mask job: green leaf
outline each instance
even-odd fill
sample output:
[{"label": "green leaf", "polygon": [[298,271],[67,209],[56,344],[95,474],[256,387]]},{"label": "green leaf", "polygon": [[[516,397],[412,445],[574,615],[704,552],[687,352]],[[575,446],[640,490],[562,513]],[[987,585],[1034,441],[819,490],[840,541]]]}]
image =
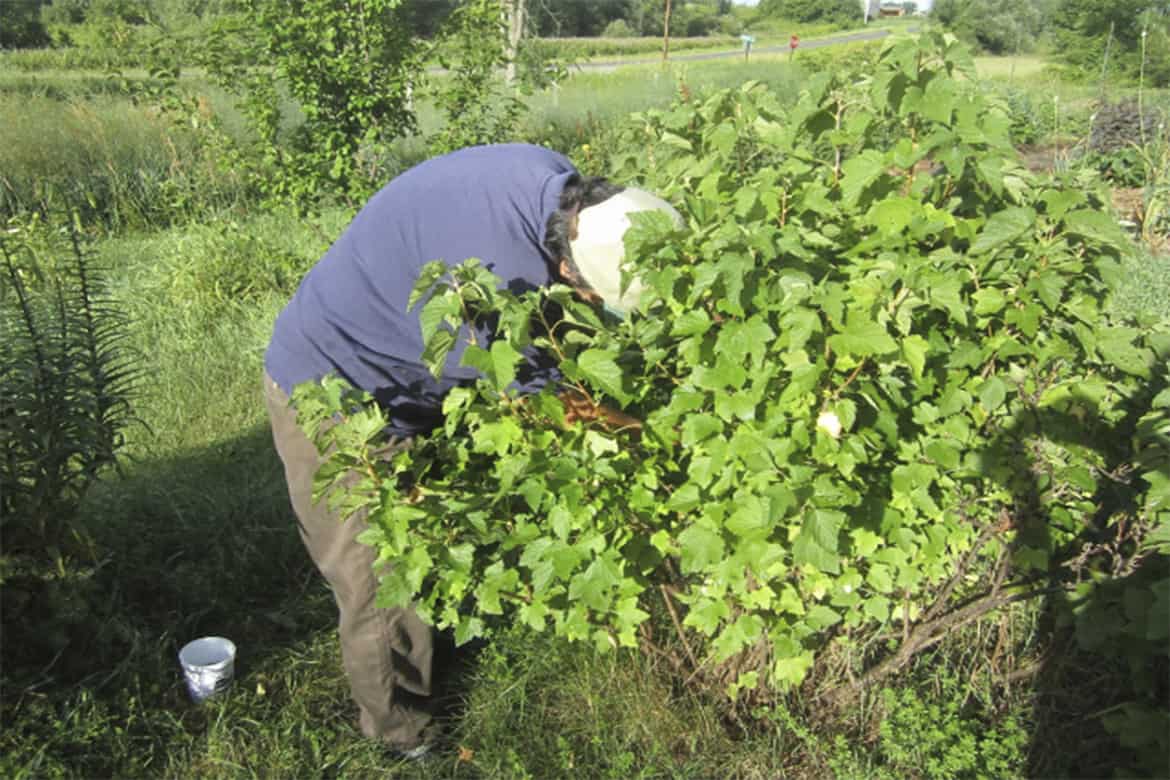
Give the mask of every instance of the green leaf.
[{"label": "green leaf", "polygon": [[456,344],[456,335],[453,331],[437,330],[426,343],[421,359],[430,372],[436,377],[441,375],[448,356]]},{"label": "green leaf", "polygon": [[414,589],[408,581],[407,573],[404,566],[399,566],[390,570],[379,579],[375,603],[378,608],[404,607],[410,604],[414,597]]},{"label": "green leaf", "polygon": [[991,216],[970,249],[971,254],[984,254],[995,250],[1018,239],[1034,228],[1036,214],[1033,209],[1024,207],[1010,207]]},{"label": "green leaf", "polygon": [[853,551],[857,556],[867,557],[874,553],[881,543],[882,538],[873,532],[863,528],[851,531],[851,536],[853,544]]},{"label": "green leaf", "polygon": [[762,619],[758,615],[750,614],[742,614],[734,622],[727,625],[724,630],[712,643],[712,649],[717,660],[721,661],[726,659],[755,643],[761,636],[764,627]]},{"label": "green leaf", "polygon": [[694,369],[693,380],[696,387],[708,390],[720,390],[724,388],[739,389],[746,381],[748,375],[744,368],[724,356],[720,356],[717,360],[714,369],[699,365]]},{"label": "green leaf", "polygon": [[952,441],[944,439],[934,439],[927,444],[924,449],[926,455],[945,469],[955,469],[959,467],[961,460],[961,451],[959,446]]},{"label": "green leaf", "polygon": [[944,124],[950,124],[952,113],[955,107],[956,99],[956,82],[942,72],[936,72],[931,79],[925,90],[921,110],[922,115],[929,120]]},{"label": "green leaf", "polygon": [[884,156],[876,150],[869,149],[864,151],[859,155],[845,161],[841,167],[843,177],[841,181],[841,194],[843,204],[851,206],[857,205],[863,190],[879,178],[884,172],[886,167]]},{"label": "green leaf", "polygon": [[975,292],[972,296],[975,305],[974,309],[976,314],[980,316],[984,316],[997,313],[1003,309],[1007,302],[1005,295],[1001,290],[994,288],[984,288]]},{"label": "green leaf", "polygon": [[841,621],[841,616],[834,609],[822,604],[818,604],[810,608],[805,620],[810,627],[817,631],[820,631]]},{"label": "green leaf", "polygon": [[575,524],[572,512],[562,504],[557,504],[548,512],[548,522],[554,533],[560,540],[567,540],[569,535]]},{"label": "green leaf", "polygon": [[840,512],[822,509],[815,509],[805,513],[803,524],[792,548],[794,561],[799,564],[809,564],[821,571],[836,574],[840,569],[838,554],[838,533],[846,517]]},{"label": "green leaf", "polygon": [[530,604],[522,604],[518,607],[517,616],[522,623],[537,631],[543,631],[546,627],[546,620],[549,611],[546,604],[540,601],[536,601]]},{"label": "green leaf", "polygon": [[681,512],[686,512],[698,505],[701,501],[699,488],[694,484],[688,483],[681,486],[672,493],[666,503],[665,507],[668,511]]},{"label": "green leaf", "polygon": [[681,548],[680,563],[683,573],[689,573],[699,571],[721,560],[724,554],[724,543],[721,536],[711,529],[701,525],[694,525],[682,532],[677,539]]},{"label": "green leaf", "polygon": [[594,610],[607,610],[613,599],[613,591],[622,579],[621,567],[610,557],[596,557],[584,571],[574,577],[570,583],[569,598],[576,602],[580,602]]},{"label": "green leaf", "polygon": [[437,333],[444,322],[453,327],[461,321],[461,311],[458,298],[453,292],[445,292],[437,295],[429,300],[422,308],[419,315],[420,331],[424,344],[428,344]]},{"label": "green leaf", "polygon": [[862,314],[852,310],[848,314],[846,327],[839,333],[828,338],[830,348],[843,355],[870,356],[887,354],[898,350],[898,343],[893,339],[885,328]]},{"label": "green leaf", "polygon": [[778,653],[772,669],[774,679],[782,689],[799,685],[803,680],[809,669],[813,667],[814,659],[813,651],[803,650],[791,655],[782,655]]},{"label": "green leaf", "polygon": [[748,496],[736,501],[737,508],[726,521],[726,528],[738,536],[745,539],[759,539],[767,536],[771,528],[768,508],[757,496]]},{"label": "green leaf", "polygon": [[490,376],[494,370],[491,352],[476,345],[470,344],[465,347],[462,355],[459,361],[462,365],[476,370],[485,376]]},{"label": "green leaf", "polygon": [[463,616],[456,627],[454,638],[457,646],[461,646],[478,637],[483,636],[485,628],[483,621],[479,617]]},{"label": "green leaf", "polygon": [[965,326],[967,322],[967,307],[962,299],[963,281],[953,276],[946,276],[939,278],[932,279],[929,288],[929,299],[932,305],[947,311],[954,320]]},{"label": "green leaf", "polygon": [[521,354],[505,341],[502,339],[498,339],[491,344],[491,359],[496,381],[496,389],[503,390],[512,384],[515,379],[516,371],[516,365],[522,358]]},{"label": "green leaf", "polygon": [[1153,351],[1137,346],[1136,342],[1140,332],[1134,328],[1120,327],[1105,327],[1097,333],[1097,349],[1103,358],[1124,372],[1147,379],[1149,378],[1151,369],[1155,362]]},{"label": "green leaf", "polygon": [[522,437],[522,432],[516,421],[511,418],[505,418],[499,421],[482,424],[473,434],[474,450],[481,453],[491,453],[498,456],[505,455],[513,444],[518,443]]},{"label": "green leaf", "polygon": [[618,602],[613,611],[618,630],[620,645],[627,647],[637,647],[637,642],[636,628],[643,622],[651,616],[639,608],[637,597],[629,597]]},{"label": "green leaf", "polygon": [[893,579],[889,570],[884,564],[873,564],[870,568],[866,576],[866,580],[870,586],[880,593],[887,594],[891,592],[894,586]]},{"label": "green leaf", "polygon": [[618,453],[619,449],[618,444],[611,438],[595,431],[591,430],[586,431],[584,440],[587,447],[592,454],[596,457],[600,457],[606,454]]},{"label": "green leaf", "polygon": [[993,412],[1001,406],[1005,402],[1007,388],[1004,382],[998,376],[993,376],[985,380],[978,391],[978,395],[981,403],[987,412]]},{"label": "green leaf", "polygon": [[432,261],[425,264],[420,271],[419,277],[412,289],[408,299],[407,310],[413,309],[417,303],[447,272],[447,266],[441,261]]},{"label": "green leaf", "polygon": [[1098,242],[1116,248],[1123,248],[1127,242],[1126,236],[1117,221],[1110,215],[1105,212],[1087,209],[1081,209],[1068,213],[1065,217],[1064,222],[1066,231]]},{"label": "green leaf", "polygon": [[683,622],[686,626],[695,628],[701,631],[707,636],[713,635],[721,623],[730,616],[730,609],[724,598],[700,598],[692,603]]},{"label": "green leaf", "polygon": [[485,571],[484,580],[477,589],[475,594],[479,604],[480,611],[486,614],[502,614],[503,610],[500,600],[500,591],[515,591],[519,582],[519,573],[514,569],[505,569],[501,561],[497,561]]},{"label": "green leaf", "polygon": [[685,312],[675,319],[670,331],[672,336],[688,337],[705,334],[710,327],[712,321],[703,309],[693,309]]},{"label": "green leaf", "polygon": [[719,393],[715,399],[715,412],[722,419],[728,421],[735,419],[749,421],[755,418],[757,401],[745,391],[738,393]]},{"label": "green leaf", "polygon": [[902,339],[901,344],[902,354],[911,368],[912,374],[917,380],[922,377],[925,365],[925,358],[929,348],[929,341],[915,333]]},{"label": "green leaf", "polygon": [[1063,288],[1067,280],[1062,274],[1049,270],[1041,272],[1035,276],[1030,286],[1034,287],[1038,296],[1043,304],[1050,310],[1054,310],[1059,306]]},{"label": "green leaf", "polygon": [[623,372],[616,362],[617,353],[607,350],[591,348],[577,356],[577,366],[583,376],[599,387],[608,394],[624,402],[629,398],[622,385],[623,377]]},{"label": "green leaf", "polygon": [[691,448],[697,444],[721,432],[724,426],[723,422],[714,416],[703,414],[694,414],[687,417],[683,424],[682,437],[681,441],[684,447]]},{"label": "green leaf", "polygon": [[874,204],[866,215],[866,221],[877,229],[879,234],[889,236],[900,234],[923,212],[921,203],[915,199],[907,197],[888,197]]},{"label": "green leaf", "polygon": [[875,596],[865,600],[862,606],[863,610],[867,616],[876,621],[884,623],[889,618],[890,606],[889,599],[884,596]]}]

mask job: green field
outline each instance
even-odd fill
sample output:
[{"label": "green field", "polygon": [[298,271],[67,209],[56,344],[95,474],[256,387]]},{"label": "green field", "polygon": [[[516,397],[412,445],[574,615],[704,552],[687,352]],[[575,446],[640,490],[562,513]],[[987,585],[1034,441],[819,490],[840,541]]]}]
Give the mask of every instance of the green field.
[{"label": "green field", "polygon": [[[196,128],[177,126],[91,72],[22,73],[7,68],[0,78],[0,212],[12,218],[79,207],[89,228],[89,243],[130,323],[128,344],[143,371],[121,469],[104,474],[85,498],[80,515],[102,554],[81,571],[62,572],[50,606],[59,616],[37,646],[4,648],[0,775],[12,778],[174,777],[505,778],[826,778],[1101,776],[1132,766],[1092,715],[1104,707],[1120,708],[1108,688],[1127,671],[1122,659],[1103,661],[1066,644],[1062,661],[1034,676],[1006,679],[985,661],[1028,656],[1049,628],[1037,608],[1021,606],[952,633],[848,712],[831,721],[803,689],[762,707],[729,706],[717,694],[684,686],[666,658],[625,649],[606,654],[518,627],[452,652],[443,685],[448,735],[442,751],[426,764],[406,763],[360,737],[340,663],[332,597],[301,546],[269,432],[260,387],[262,356],[275,317],[305,273],[347,224],[354,208],[335,204],[309,216],[261,204],[247,183],[227,176]],[[789,64],[786,57],[626,68],[614,73],[582,73],[530,97],[516,138],[560,148],[585,170],[606,172],[615,126],[629,113],[668,105],[681,91],[700,96],[753,79],[762,81],[788,106],[831,54]],[[240,646],[232,694],[201,707],[187,701],[175,653],[188,638],[206,634],[228,635]],[[1170,256],[1151,248],[1126,254],[1114,295],[1115,313],[1148,323],[1170,320]],[[978,59],[980,76],[1027,89],[1044,142],[1086,120],[1078,114],[1051,128],[1043,59]],[[425,138],[440,122],[426,103],[420,108],[422,136],[395,145],[386,170],[398,171],[425,157]],[[225,94],[201,83],[206,102],[232,138],[247,139],[243,122]],[[835,666],[844,675],[865,648]],[[1068,94],[1087,102],[1082,87],[1063,85]],[[10,600],[7,609],[37,610]]]}]

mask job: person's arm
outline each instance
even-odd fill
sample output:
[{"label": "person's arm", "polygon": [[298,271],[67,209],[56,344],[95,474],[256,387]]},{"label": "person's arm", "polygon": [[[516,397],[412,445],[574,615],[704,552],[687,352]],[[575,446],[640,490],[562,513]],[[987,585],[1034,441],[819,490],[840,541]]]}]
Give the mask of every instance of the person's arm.
[{"label": "person's arm", "polygon": [[565,408],[565,422],[569,424],[579,421],[587,422],[592,421],[600,421],[610,432],[624,430],[635,432],[640,432],[642,425],[641,421],[619,410],[614,409],[603,404],[597,404],[577,391],[572,390],[561,392],[558,396]]},{"label": "person's arm", "polygon": [[[598,421],[610,432],[623,431],[640,432],[642,425],[641,421],[617,409],[593,402],[590,398],[576,390],[564,390],[557,394],[565,409],[565,423]],[[563,378],[551,355],[530,345],[524,352],[525,360],[518,367],[517,378],[512,387],[523,394],[537,393],[550,382],[557,383]]]}]

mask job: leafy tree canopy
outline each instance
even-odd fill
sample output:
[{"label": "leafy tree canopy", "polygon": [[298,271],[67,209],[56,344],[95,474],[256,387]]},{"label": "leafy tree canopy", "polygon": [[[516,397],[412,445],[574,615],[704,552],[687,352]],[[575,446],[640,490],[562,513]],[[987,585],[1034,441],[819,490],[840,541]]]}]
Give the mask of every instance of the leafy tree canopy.
[{"label": "leafy tree canopy", "polygon": [[[1092,0],[1066,0],[1052,16],[1053,42],[1058,54],[1065,62],[1089,72],[1120,75],[1131,79],[1143,74],[1150,85],[1164,86],[1170,83],[1170,4],[1163,0],[1113,0],[1103,3]],[[1143,56],[1143,30],[1146,34]]]},{"label": "leafy tree canopy", "polygon": [[931,16],[963,39],[992,54],[1008,54],[1030,49],[1043,29],[1047,13],[1048,3],[1044,0],[936,0],[932,7]]},{"label": "leafy tree canopy", "polygon": [[779,17],[805,23],[819,22],[826,23],[847,23],[861,20],[861,7],[857,0],[763,0],[760,5],[760,11],[762,15]]},{"label": "leafy tree canopy", "polygon": [[40,9],[38,0],[15,0],[0,3],[0,48],[26,48],[42,46],[48,43],[48,35],[39,18]]}]

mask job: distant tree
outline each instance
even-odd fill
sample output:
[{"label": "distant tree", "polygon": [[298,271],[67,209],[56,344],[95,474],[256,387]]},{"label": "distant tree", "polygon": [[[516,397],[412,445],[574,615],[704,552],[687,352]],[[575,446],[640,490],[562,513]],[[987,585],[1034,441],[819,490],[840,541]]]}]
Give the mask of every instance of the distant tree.
[{"label": "distant tree", "polygon": [[615,19],[606,26],[603,32],[603,37],[610,38],[623,38],[634,37],[636,34],[635,30],[623,19]]},{"label": "distant tree", "polygon": [[46,26],[69,24],[80,24],[85,20],[90,4],[89,0],[54,0],[54,2],[43,6],[41,10],[41,18]]},{"label": "distant tree", "polygon": [[[418,44],[402,0],[361,0],[344,4],[328,0],[246,0],[239,13],[223,17],[203,43],[198,62],[219,85],[235,93],[257,139],[258,155],[270,164],[256,176],[268,196],[307,207],[323,195],[339,195],[359,202],[370,195],[377,180],[360,155],[417,129],[410,98],[412,88],[421,81],[424,51]],[[280,91],[285,90],[295,101],[304,120],[290,132],[285,130],[286,101]]]},{"label": "distant tree", "polygon": [[944,26],[953,29],[955,22],[959,16],[964,4],[961,0],[934,0],[930,13],[930,17]]},{"label": "distant tree", "polygon": [[760,12],[762,16],[777,17],[797,22],[808,23],[814,22],[846,24],[860,20],[861,8],[857,0],[763,0],[760,4]]},{"label": "distant tree", "polygon": [[[641,16],[636,0],[545,0],[532,4],[530,10],[530,28],[539,35],[565,37],[601,35],[608,24],[617,19],[624,19],[637,29],[638,25],[632,22]],[[659,0],[657,13],[661,16],[661,1]]]},{"label": "distant tree", "polygon": [[930,15],[960,37],[990,54],[1005,54],[1030,49],[1043,28],[1045,16],[1042,5],[1034,0],[935,0]]},{"label": "distant tree", "polygon": [[431,38],[439,32],[443,24],[459,4],[454,0],[412,0],[404,5],[404,11],[411,27],[422,37]]},{"label": "distant tree", "polygon": [[908,0],[902,3],[902,7],[906,15],[912,15],[917,12],[918,8],[917,3],[912,0]]},{"label": "distant tree", "polygon": [[146,0],[91,0],[86,15],[88,20],[106,19],[133,25],[146,23],[151,17],[151,3]]},{"label": "distant tree", "polygon": [[50,44],[50,38],[40,18],[42,0],[1,0],[0,5],[0,48],[34,48]]},{"label": "distant tree", "polygon": [[1149,83],[1159,86],[1170,84],[1170,5],[1166,0],[1065,0],[1052,15],[1054,47],[1061,59],[1074,66],[1091,73],[1119,74],[1131,78],[1137,76],[1141,70],[1143,29],[1147,33],[1145,74]]}]

